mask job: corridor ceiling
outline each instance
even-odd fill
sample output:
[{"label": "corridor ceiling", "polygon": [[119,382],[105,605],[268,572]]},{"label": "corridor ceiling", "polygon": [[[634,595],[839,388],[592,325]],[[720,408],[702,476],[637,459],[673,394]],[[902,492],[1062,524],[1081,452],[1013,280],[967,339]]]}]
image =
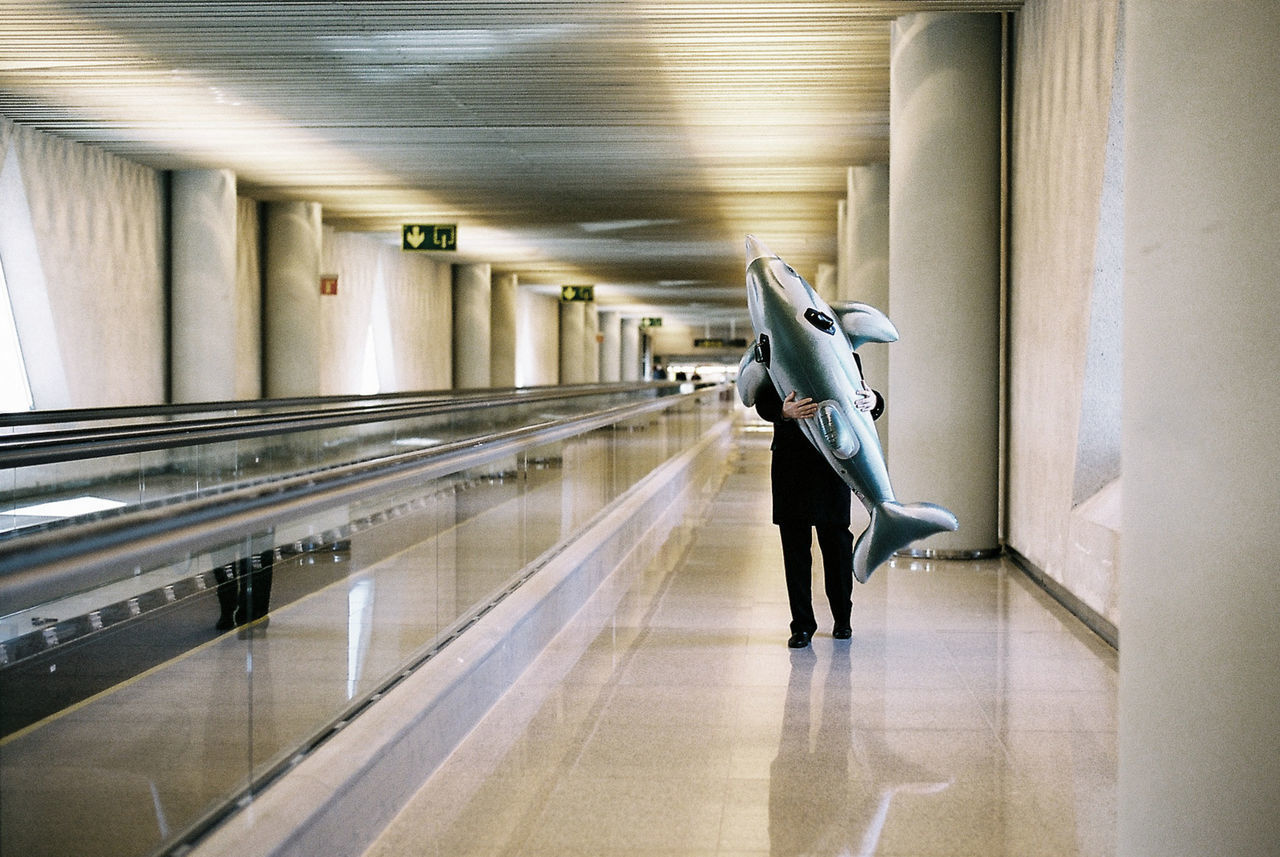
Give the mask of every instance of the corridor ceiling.
[{"label": "corridor ceiling", "polygon": [[916,11],[1016,11],[1022,0],[800,0],[779,2],[387,0],[378,2],[0,1],[0,115],[158,168],[219,167],[235,170],[242,194],[260,199],[308,199],[322,203],[325,222],[340,229],[378,233],[398,245],[401,223],[458,223],[457,262],[485,261],[518,275],[521,285],[594,284],[601,308],[711,322],[745,312],[743,238],[753,232],[811,280],[819,263],[836,261],[837,202],[845,196],[847,166],[888,160],[890,20]]}]

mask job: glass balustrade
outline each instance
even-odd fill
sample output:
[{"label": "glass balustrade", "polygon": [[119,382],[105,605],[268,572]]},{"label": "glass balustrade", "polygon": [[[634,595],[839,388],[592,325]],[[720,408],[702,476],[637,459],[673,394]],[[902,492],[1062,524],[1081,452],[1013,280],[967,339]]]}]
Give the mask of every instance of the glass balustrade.
[{"label": "glass balustrade", "polygon": [[[312,745],[410,669],[447,648],[447,641],[659,465],[697,443],[731,408],[724,388],[709,388],[692,395],[675,393],[664,405],[574,434],[510,444],[487,456],[482,443],[463,467],[310,506],[297,515],[277,510],[258,515],[259,524],[230,538],[185,546],[160,560],[125,568],[92,586],[35,604],[4,605],[0,633],[0,854],[131,857],[167,852],[275,778]],[[630,401],[623,392],[467,409],[362,425],[142,452],[96,463],[90,471],[119,475],[119,487],[103,491],[66,461],[41,476],[41,484],[82,487],[124,503],[123,511],[97,514],[126,518],[139,503],[164,502],[177,512],[200,493],[399,455],[426,454],[451,442],[544,425]],[[70,518],[60,528],[72,540],[82,525]],[[6,473],[4,486],[13,496],[16,474]]]},{"label": "glass balustrade", "polygon": [[[301,473],[316,472],[345,464],[387,457],[590,412],[644,398],[679,394],[679,386],[584,387],[571,394],[554,388],[398,398],[307,400],[313,406],[241,404],[235,409],[169,411],[159,418],[149,409],[118,409],[94,418],[79,418],[72,411],[56,425],[31,423],[38,415],[8,415],[10,435],[0,435],[0,539],[17,531],[60,526],[71,520],[141,505],[189,499]],[[95,443],[74,441],[83,436],[100,439]],[[121,447],[126,450],[105,456],[102,451]],[[39,452],[41,460],[27,462]]]}]

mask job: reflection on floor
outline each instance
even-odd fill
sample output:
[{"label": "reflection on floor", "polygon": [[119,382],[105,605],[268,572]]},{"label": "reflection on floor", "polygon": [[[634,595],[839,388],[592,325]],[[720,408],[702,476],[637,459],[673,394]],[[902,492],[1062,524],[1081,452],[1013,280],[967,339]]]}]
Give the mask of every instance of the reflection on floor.
[{"label": "reflection on floor", "polygon": [[896,560],[855,591],[854,639],[837,642],[824,627],[805,651],[787,649],[787,611],[776,530],[769,522],[767,436],[746,438],[742,454],[681,564],[629,583],[617,609],[588,604],[367,852],[366,857],[442,855],[823,855],[966,855],[1114,855],[1117,656],[1004,561],[947,563]]}]

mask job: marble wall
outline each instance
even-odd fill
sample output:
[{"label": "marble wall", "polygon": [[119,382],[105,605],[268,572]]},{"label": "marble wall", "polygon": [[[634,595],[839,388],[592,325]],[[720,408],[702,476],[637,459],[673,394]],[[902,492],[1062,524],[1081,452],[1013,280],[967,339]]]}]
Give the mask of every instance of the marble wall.
[{"label": "marble wall", "polygon": [[452,383],[452,285],[450,264],[423,255],[403,252],[398,246],[365,234],[338,232],[326,226],[323,236],[322,274],[338,276],[338,294],[321,296],[319,333],[322,343],[321,395],[448,389]]},{"label": "marble wall", "polygon": [[1030,0],[1015,18],[1010,139],[1010,192],[1008,334],[1008,435],[1006,543],[1108,622],[1119,625],[1118,562],[1120,467],[1120,321],[1122,213],[1122,117],[1118,74],[1123,54],[1117,0]]},{"label": "marble wall", "polygon": [[29,129],[0,118],[0,255],[37,409],[143,404],[164,401],[167,394],[166,218],[167,189],[164,175],[102,151]]}]

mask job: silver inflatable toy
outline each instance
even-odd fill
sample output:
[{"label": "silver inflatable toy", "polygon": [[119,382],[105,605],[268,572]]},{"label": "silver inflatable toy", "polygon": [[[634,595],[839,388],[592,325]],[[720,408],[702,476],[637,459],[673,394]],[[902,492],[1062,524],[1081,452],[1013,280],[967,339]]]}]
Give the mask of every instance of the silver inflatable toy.
[{"label": "silver inflatable toy", "polygon": [[737,382],[740,399],[750,408],[762,384],[771,381],[782,398],[794,391],[819,403],[816,416],[800,421],[804,434],[851,488],[870,514],[870,524],[854,544],[853,577],[864,584],[874,569],[911,542],[939,532],[956,530],[959,522],[949,510],[931,503],[901,504],[895,498],[872,416],[854,406],[857,391],[867,387],[852,352],[868,342],[895,342],[899,333],[884,313],[864,303],[850,302],[829,306],[800,275],[753,236],[746,237],[746,286],[751,320],[757,336],[740,363]]}]

